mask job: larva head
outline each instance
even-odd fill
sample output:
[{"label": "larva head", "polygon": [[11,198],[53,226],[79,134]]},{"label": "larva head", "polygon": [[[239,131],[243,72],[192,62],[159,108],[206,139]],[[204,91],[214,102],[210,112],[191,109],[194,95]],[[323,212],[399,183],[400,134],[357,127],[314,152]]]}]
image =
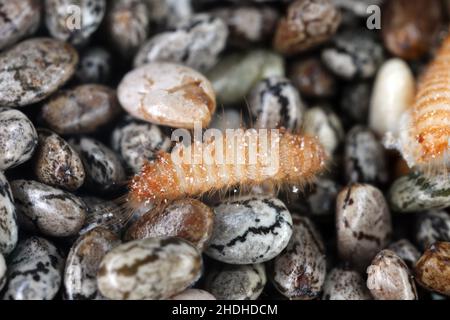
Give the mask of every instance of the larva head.
[{"label": "larva head", "polygon": [[160,154],[155,161],[146,163],[139,174],[134,177],[129,185],[129,194],[128,199],[130,203],[130,206],[137,207],[143,204],[153,203],[153,204],[172,199],[172,194],[176,194],[178,189],[173,166],[170,160],[170,155],[166,154]]}]

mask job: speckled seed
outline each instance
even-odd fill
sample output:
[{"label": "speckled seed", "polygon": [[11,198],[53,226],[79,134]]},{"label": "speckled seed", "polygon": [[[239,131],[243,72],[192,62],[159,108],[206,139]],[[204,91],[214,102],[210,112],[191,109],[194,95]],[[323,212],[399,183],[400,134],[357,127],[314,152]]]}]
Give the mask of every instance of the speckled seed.
[{"label": "speckled seed", "polygon": [[6,108],[0,108],[0,170],[6,170],[20,165],[29,160],[32,156],[38,143],[38,136],[35,128],[30,120],[20,111]]},{"label": "speckled seed", "polygon": [[170,62],[182,64],[200,71],[204,71],[209,69],[216,64],[218,56],[225,47],[228,34],[228,29],[222,20],[206,14],[199,14],[178,23],[175,30],[159,33],[144,44],[137,54],[134,61],[134,66],[137,67],[154,62]]},{"label": "speckled seed", "polygon": [[106,0],[45,0],[46,18],[46,26],[52,37],[77,45],[85,44],[93,33],[98,29],[103,19],[106,8]]},{"label": "speckled seed", "polygon": [[297,0],[289,6],[286,17],[282,18],[279,22],[274,40],[274,46],[276,50],[284,54],[291,55],[311,49],[325,42],[333,36],[339,27],[341,20],[341,16],[339,11],[330,0]]},{"label": "speckled seed", "polygon": [[123,56],[127,58],[133,57],[139,48],[149,36],[150,27],[150,20],[147,11],[147,7],[145,1],[139,0],[114,0],[110,5],[106,14],[105,20],[106,22],[106,30],[110,41],[119,53]]},{"label": "speckled seed", "polygon": [[301,212],[309,213],[313,216],[323,216],[333,214],[335,209],[335,201],[341,187],[336,181],[327,178],[319,177],[314,182],[311,186],[310,190],[305,195],[299,203]]},{"label": "speckled seed", "polygon": [[385,47],[394,55],[407,59],[417,59],[427,53],[432,45],[434,37],[437,33],[443,21],[442,1],[437,0],[419,1],[397,0],[399,1],[387,1],[383,8],[382,23],[382,34]]},{"label": "speckled seed", "polygon": [[449,296],[450,296],[450,266],[448,262],[450,259],[450,242],[437,242],[430,246],[418,262],[415,269],[415,273],[416,279],[420,285],[432,291]]},{"label": "speckled seed", "polygon": [[89,84],[78,86],[71,90],[61,92],[50,99],[44,106],[42,110],[42,117],[51,129],[60,134],[81,134],[92,133],[101,127],[110,123],[119,114],[121,109],[114,90],[102,85]]},{"label": "speckled seed", "polygon": [[333,73],[342,78],[348,80],[356,78],[364,79],[373,77],[383,61],[383,49],[381,45],[376,42],[370,31],[357,30],[351,30],[342,32],[333,38],[334,47],[329,48],[322,50],[322,61]]},{"label": "speckled seed", "polygon": [[326,274],[326,261],[325,250],[321,235],[320,235],[310,219],[293,215],[294,230],[293,235],[285,251],[275,258],[273,269],[272,280],[278,291],[288,298],[302,300],[309,300],[317,298],[322,290]]},{"label": "speckled seed", "polygon": [[367,270],[368,277],[367,280],[367,285],[373,297],[377,300],[417,300],[418,298],[415,283],[408,267],[403,260],[390,250],[383,250],[376,256]]},{"label": "speckled seed", "polygon": [[274,32],[279,16],[278,12],[273,8],[266,6],[254,6],[242,5],[244,6],[228,7],[224,7],[212,10],[210,14],[222,19],[228,27],[230,33],[229,36],[229,43],[234,46],[241,47],[248,47],[263,42],[271,38]]},{"label": "speckled seed", "polygon": [[4,49],[25,37],[34,33],[39,27],[41,19],[41,0],[23,0],[21,1],[2,1],[0,9],[0,15],[2,18],[0,21],[0,34],[2,35],[0,39],[0,50]]},{"label": "speckled seed", "polygon": [[200,254],[194,247],[184,240],[177,238],[149,238],[130,242],[117,247],[108,253],[101,263],[97,278],[100,291],[105,297],[112,299],[138,300],[145,299],[166,299],[184,290],[200,278],[202,266],[202,259]]},{"label": "speckled seed", "polygon": [[252,114],[255,128],[258,129],[262,128],[273,129],[283,127],[292,131],[297,132],[303,124],[303,120],[306,107],[297,90],[288,79],[281,77],[271,77],[263,80],[254,87],[251,92],[248,101],[250,110]]},{"label": "speckled seed", "polygon": [[261,294],[267,282],[265,268],[263,264],[247,265],[227,265],[216,266],[214,269],[210,270],[206,277],[205,289],[215,296],[217,300],[256,300]]},{"label": "speckled seed", "polygon": [[7,274],[6,276],[7,268],[3,255],[0,252],[0,291],[1,291],[6,283],[7,279]]},{"label": "speckled seed", "polygon": [[376,185],[386,183],[388,179],[388,175],[385,151],[382,145],[373,132],[361,126],[356,126],[347,134],[345,146],[345,170],[347,181],[352,183],[357,182],[371,183]]},{"label": "speckled seed", "polygon": [[325,108],[318,106],[306,110],[304,119],[303,132],[310,135],[318,138],[328,155],[332,156],[340,144],[344,139],[344,130],[339,117],[328,108]]},{"label": "speckled seed", "polygon": [[81,56],[79,65],[76,74],[77,79],[84,84],[93,83],[104,84],[109,82],[111,77],[112,70],[112,57],[110,53],[106,50],[100,47],[93,47],[87,49]]},{"label": "speckled seed", "polygon": [[193,128],[196,122],[201,123],[204,128],[208,125],[216,108],[216,102],[214,90],[209,80],[201,74],[190,68],[180,65],[169,63],[152,63],[133,70],[124,77],[118,88],[118,94],[119,100],[124,109],[133,116],[142,120],[157,124],[179,128]]},{"label": "speckled seed", "polygon": [[381,5],[384,0],[332,0],[335,5],[342,10],[347,10],[353,12],[351,13],[355,15],[358,17],[366,17],[372,12],[368,12],[368,7],[374,5],[381,6]]},{"label": "speckled seed", "polygon": [[68,44],[49,38],[34,38],[29,40],[21,42],[9,50],[0,54],[0,105],[8,107],[19,107],[42,101],[62,86],[65,82],[71,78],[75,71],[78,63],[78,55],[75,49]]},{"label": "speckled seed", "polygon": [[218,98],[219,102],[228,105],[243,102],[245,98],[252,88],[261,80],[274,76],[283,77],[285,74],[283,57],[269,51],[259,50],[255,50],[244,53],[234,53],[223,57],[213,69],[208,73],[208,77],[211,81]]},{"label": "speckled seed", "polygon": [[111,150],[103,144],[96,140],[85,137],[70,140],[71,145],[77,150],[81,157],[86,171],[86,186],[93,191],[102,192],[112,191],[122,186],[126,179],[125,171],[119,157]]},{"label": "speckled seed", "polygon": [[378,73],[372,94],[369,119],[370,128],[379,135],[382,136],[388,132],[397,133],[401,116],[405,110],[412,106],[415,92],[415,79],[409,67],[403,60],[397,59],[390,59],[382,65]]},{"label": "speckled seed", "polygon": [[69,193],[63,191],[34,181],[16,180],[11,183],[20,225],[29,230],[37,230],[46,235],[56,237],[66,237],[76,235],[84,224],[86,212],[84,203],[77,197]]},{"label": "speckled seed", "polygon": [[349,270],[341,268],[334,268],[328,274],[324,284],[323,295],[323,300],[372,300],[372,297],[360,273],[353,270]]},{"label": "speckled seed", "polygon": [[101,228],[95,228],[80,237],[73,245],[68,255],[66,262],[64,275],[65,297],[69,300],[89,300],[101,298],[98,292],[96,277],[100,263],[105,255],[115,247],[120,244],[119,238],[109,230]]},{"label": "speckled seed", "polygon": [[52,300],[56,295],[59,290],[64,266],[64,260],[56,247],[52,243],[42,238],[36,237],[32,237],[20,242],[14,252],[10,257],[10,262],[8,265],[8,282],[3,299],[6,300]]},{"label": "speckled seed", "polygon": [[81,235],[95,228],[100,227],[105,228],[111,231],[117,235],[121,235],[123,226],[123,223],[112,223],[111,221],[116,218],[119,207],[115,202],[109,201],[94,197],[84,197],[83,201],[86,205],[87,210],[87,214],[84,226],[79,233]]},{"label": "speckled seed", "polygon": [[215,214],[214,229],[210,244],[206,251],[207,255],[219,261],[232,264],[245,264],[260,263],[268,261],[272,259],[280,253],[287,245],[292,234],[292,220],[289,212],[284,203],[275,198],[257,197],[248,196],[229,201],[225,201],[214,208]]},{"label": "speckled seed", "polygon": [[346,125],[350,126],[356,123],[364,125],[368,123],[368,118],[370,106],[370,101],[371,97],[372,87],[371,83],[362,81],[357,81],[359,82],[345,84],[342,89],[342,94],[340,102],[340,107],[343,115],[342,118]]},{"label": "speckled seed", "polygon": [[336,81],[334,77],[323,65],[320,59],[313,57],[305,59],[298,59],[289,67],[289,77],[293,83],[303,95],[311,97],[323,98],[332,96],[336,91]]},{"label": "speckled seed", "polygon": [[371,185],[363,184],[358,184],[349,186],[340,192],[337,199],[336,208],[336,218],[337,234],[338,252],[341,259],[350,263],[360,270],[368,266],[375,255],[382,249],[388,245],[392,231],[392,226],[390,213],[387,204],[381,191]]},{"label": "speckled seed", "polygon": [[173,202],[163,209],[159,208],[150,211],[138,219],[127,231],[124,238],[128,241],[156,237],[172,236],[181,238],[190,242],[201,251],[204,249],[212,234],[214,219],[214,214],[213,210],[198,200],[192,199],[184,199]]},{"label": "speckled seed", "polygon": [[211,294],[210,293],[200,289],[187,289],[181,293],[174,296],[169,299],[172,300],[189,300],[193,301],[198,300],[202,301],[211,300],[216,300],[216,298]]},{"label": "speckled seed", "polygon": [[402,239],[392,244],[387,248],[392,251],[404,261],[412,271],[416,263],[420,257],[420,253],[419,252],[416,248],[409,240],[405,239]]},{"label": "speckled seed", "polygon": [[65,189],[71,191],[75,191],[83,185],[85,177],[85,173],[82,161],[76,152],[66,141],[56,134],[46,129],[38,129],[39,139],[39,145],[35,154],[34,163],[34,172],[39,182],[59,188]]},{"label": "speckled seed", "polygon": [[7,255],[13,251],[17,243],[18,239],[18,228],[16,220],[16,215],[13,198],[10,186],[3,173],[0,170],[0,239],[0,256],[2,254]]},{"label": "speckled seed", "polygon": [[416,226],[415,239],[420,248],[424,250],[434,243],[439,241],[442,242],[450,242],[450,215],[445,211],[430,211],[425,213],[418,213],[416,220]]},{"label": "speckled seed", "polygon": [[193,11],[191,0],[144,0],[148,6],[148,14],[152,22],[156,24],[161,28],[171,28],[175,26],[180,21],[188,18],[192,15]]},{"label": "speckled seed", "polygon": [[389,192],[389,200],[391,207],[394,211],[405,213],[436,209],[441,209],[450,206],[450,187],[448,174],[444,173],[426,176],[418,173],[411,173],[410,175],[400,178],[393,183]]},{"label": "speckled seed", "polygon": [[111,144],[113,149],[120,155],[128,167],[135,173],[139,173],[145,161],[149,161],[155,158],[156,154],[161,151],[163,152],[167,152],[171,145],[171,141],[167,135],[156,125],[128,119],[117,126],[112,134],[112,140]]}]

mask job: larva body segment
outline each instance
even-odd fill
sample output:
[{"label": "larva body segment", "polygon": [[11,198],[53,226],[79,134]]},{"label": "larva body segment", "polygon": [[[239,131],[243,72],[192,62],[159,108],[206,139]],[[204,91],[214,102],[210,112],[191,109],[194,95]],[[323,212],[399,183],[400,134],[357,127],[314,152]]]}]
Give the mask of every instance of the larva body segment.
[{"label": "larva body segment", "polygon": [[[132,206],[140,205],[144,203],[162,203],[185,197],[199,196],[208,192],[221,190],[234,186],[248,186],[271,182],[278,186],[295,184],[301,186],[309,182],[320,172],[325,168],[325,153],[322,147],[315,138],[297,135],[285,132],[261,130],[257,131],[253,129],[245,131],[239,130],[231,139],[228,135],[221,141],[211,141],[203,143],[194,143],[186,148],[175,148],[172,153],[161,153],[157,159],[144,165],[140,174],[135,176],[129,185],[130,192],[128,200]],[[187,158],[195,162],[178,163],[179,158],[187,154],[191,154]],[[210,162],[206,161],[207,157],[203,156],[197,163],[194,155],[211,155]]]},{"label": "larva body segment", "polygon": [[400,151],[410,167],[414,167],[427,172],[431,170],[435,171],[441,169],[445,169],[450,166],[449,152],[450,126],[450,37],[447,37],[434,59],[421,77],[418,85],[414,105],[402,117],[400,125],[398,140],[392,144],[388,135],[386,142],[387,146],[393,145]]}]

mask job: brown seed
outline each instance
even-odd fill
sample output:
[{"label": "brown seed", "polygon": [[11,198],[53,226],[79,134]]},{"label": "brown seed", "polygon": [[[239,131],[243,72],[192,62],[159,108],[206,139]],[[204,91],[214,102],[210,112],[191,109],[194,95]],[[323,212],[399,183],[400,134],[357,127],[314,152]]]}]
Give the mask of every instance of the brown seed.
[{"label": "brown seed", "polygon": [[39,139],[39,144],[35,155],[34,168],[34,172],[39,182],[56,187],[63,188],[70,191],[74,191],[81,187],[84,183],[85,173],[82,161],[77,153],[66,141],[56,134],[48,130],[38,129]]},{"label": "brown seed", "polygon": [[340,258],[351,263],[357,270],[364,270],[370,263],[375,255],[388,244],[392,229],[391,217],[388,206],[384,197],[380,190],[370,185],[364,184],[357,184],[348,187],[341,191],[337,198],[336,209],[336,219],[337,231],[338,251]]},{"label": "brown seed", "polygon": [[382,22],[382,34],[384,43],[387,49],[393,54],[405,59],[416,59],[428,52],[437,33],[442,22],[442,6],[440,0],[418,1],[400,0],[394,1],[386,1],[383,9]]},{"label": "brown seed", "polygon": [[389,250],[383,250],[376,256],[367,270],[368,277],[367,282],[367,286],[376,300],[417,300],[417,293],[415,284],[412,276],[405,262],[393,252]]},{"label": "brown seed", "polygon": [[275,286],[283,295],[291,299],[305,300],[309,300],[317,298],[322,290],[326,274],[326,260],[324,244],[320,234],[309,218],[297,216],[293,216],[294,232],[292,237],[285,251],[276,258],[275,257],[272,279]]},{"label": "brown seed", "polygon": [[41,101],[48,97],[65,83],[75,72],[78,61],[78,53],[73,47],[66,43],[49,38],[34,38],[20,43],[5,52],[0,54],[0,105],[7,107],[18,107],[27,105]]},{"label": "brown seed", "polygon": [[60,134],[72,134],[91,133],[95,131],[100,127],[109,123],[120,113],[121,109],[118,103],[115,91],[107,87],[100,85],[81,85],[71,90],[63,92],[57,95],[44,105],[42,112],[43,118],[51,129]]},{"label": "brown seed", "polygon": [[416,265],[415,271],[416,279],[420,285],[428,289],[445,295],[450,296],[450,242],[437,242],[429,247]]},{"label": "brown seed", "polygon": [[277,29],[274,41],[274,48],[282,54],[291,55],[311,49],[327,41],[336,32],[341,21],[341,16],[339,10],[335,7],[333,3],[328,0],[297,0],[290,5],[286,17],[280,20]]},{"label": "brown seed", "polygon": [[203,250],[212,234],[214,218],[214,214],[211,208],[199,201],[194,199],[182,199],[171,204],[162,210],[152,210],[145,214],[134,223],[127,231],[125,237],[125,241],[137,240],[154,237],[169,236],[180,237],[193,243],[199,250]]},{"label": "brown seed", "polygon": [[303,95],[314,97],[327,97],[333,95],[336,89],[336,81],[332,74],[325,68],[319,59],[315,58],[307,58],[309,59],[304,59],[294,62],[290,68],[289,77],[294,84]]}]

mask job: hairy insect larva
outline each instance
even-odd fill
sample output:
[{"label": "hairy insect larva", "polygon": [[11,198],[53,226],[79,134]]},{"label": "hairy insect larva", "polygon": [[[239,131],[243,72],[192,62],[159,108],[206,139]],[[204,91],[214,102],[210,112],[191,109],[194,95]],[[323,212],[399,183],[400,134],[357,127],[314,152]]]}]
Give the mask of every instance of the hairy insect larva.
[{"label": "hairy insect larva", "polygon": [[428,67],[422,76],[419,82],[415,99],[413,106],[402,116],[398,138],[394,141],[391,134],[386,137],[386,146],[396,148],[400,151],[410,167],[414,167],[427,173],[449,168],[450,162],[449,154],[450,124],[450,37],[447,37],[435,58]]},{"label": "hairy insect larva", "polygon": [[[227,135],[221,140],[212,140],[202,143],[194,143],[186,147],[175,148],[171,153],[161,153],[155,160],[144,165],[140,174],[135,176],[129,186],[130,191],[127,200],[130,207],[135,208],[143,204],[162,203],[185,197],[199,196],[209,192],[222,190],[235,186],[250,186],[270,182],[277,186],[290,185],[302,186],[309,182],[320,172],[325,168],[325,153],[321,145],[312,137],[298,135],[276,130],[239,130],[231,137]],[[181,158],[189,160],[179,164]]]}]

